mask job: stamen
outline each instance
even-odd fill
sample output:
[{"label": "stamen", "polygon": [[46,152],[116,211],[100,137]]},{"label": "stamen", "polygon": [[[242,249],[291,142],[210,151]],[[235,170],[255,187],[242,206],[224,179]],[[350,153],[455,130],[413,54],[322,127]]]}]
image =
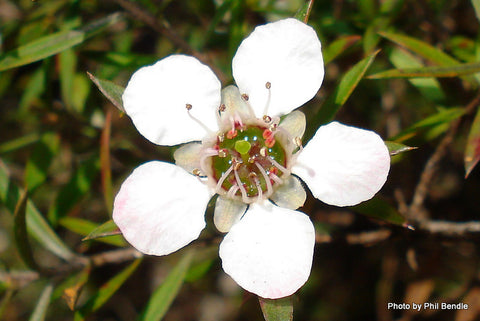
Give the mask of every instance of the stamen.
[{"label": "stamen", "polygon": [[284,174],[290,174],[290,171],[286,168],[280,164],[271,157],[268,157],[269,161],[275,166],[281,170]]},{"label": "stamen", "polygon": [[201,174],[201,172],[198,168],[194,168],[192,171],[193,175],[198,176],[202,175]]},{"label": "stamen", "polygon": [[262,147],[259,152],[262,157],[266,157],[267,155],[267,151],[266,147]]},{"label": "stamen", "polygon": [[242,201],[245,203],[249,203],[249,202],[246,190],[238,174],[238,172],[235,168],[234,173],[238,187],[239,187],[242,195]]},{"label": "stamen", "polygon": [[245,101],[248,101],[249,100],[249,96],[248,95],[244,93],[245,94],[241,94],[241,98]]},{"label": "stamen", "polygon": [[266,104],[264,108],[263,114],[266,115],[268,114],[268,111],[271,99],[271,92],[270,87],[271,89],[271,83],[269,82],[267,82],[265,86],[268,91],[268,95]]},{"label": "stamen", "polygon": [[219,151],[212,148],[207,148],[209,149],[205,149],[205,150],[200,158],[200,166],[203,171],[206,172],[205,169],[207,168],[205,162],[208,157],[216,156],[219,155]]},{"label": "stamen", "polygon": [[209,134],[214,134],[212,130],[211,130],[197,118],[190,113],[191,109],[193,108],[191,104],[186,104],[187,112],[190,118],[196,122],[198,124]]},{"label": "stamen", "polygon": [[270,116],[266,115],[263,116],[263,121],[268,124],[269,123],[271,122],[272,118]]},{"label": "stamen", "polygon": [[226,105],[225,104],[221,104],[219,107],[219,112],[224,112],[226,109]]},{"label": "stamen", "polygon": [[218,181],[215,189],[216,193],[219,193],[221,191],[223,183],[228,176],[229,176],[233,169],[233,165],[227,169],[227,170],[221,177]]},{"label": "stamen", "polygon": [[272,179],[278,184],[282,184],[283,182],[283,180],[276,175],[277,174],[271,173],[270,172],[269,177]]},{"label": "stamen", "polygon": [[255,164],[262,174],[266,183],[267,189],[267,194],[269,197],[272,193],[273,191],[273,188],[270,179],[267,174],[264,168],[257,162]]},{"label": "stamen", "polygon": [[232,185],[228,192],[227,193],[227,197],[232,198],[233,198],[235,194],[239,189],[240,188],[236,185]]},{"label": "stamen", "polygon": [[256,176],[256,174],[254,180],[255,182],[258,194],[257,199],[259,202],[263,197],[263,191],[261,187],[260,181],[259,180]]}]

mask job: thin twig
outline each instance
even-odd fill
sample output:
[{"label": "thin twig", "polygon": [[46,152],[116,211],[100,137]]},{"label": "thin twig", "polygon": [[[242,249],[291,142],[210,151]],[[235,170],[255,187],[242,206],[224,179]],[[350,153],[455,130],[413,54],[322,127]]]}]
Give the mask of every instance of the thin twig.
[{"label": "thin twig", "polygon": [[[409,221],[416,222],[427,220],[427,213],[423,210],[423,205],[428,193],[433,178],[437,170],[440,160],[446,155],[448,147],[452,142],[457,132],[462,119],[463,118],[459,118],[453,122],[445,135],[426,164],[414,193],[410,207],[406,214]],[[477,107],[480,102],[480,92],[465,108],[464,116],[470,114]]]},{"label": "thin twig", "polygon": [[316,234],[316,243],[331,243],[337,241],[344,241],[349,244],[364,245],[372,245],[376,243],[381,242],[389,238],[392,233],[390,229],[382,229],[357,233],[352,233],[340,236],[333,237],[329,235],[325,234]]},{"label": "thin twig", "polygon": [[428,220],[420,223],[417,228],[423,230],[427,231],[433,234],[439,234],[445,236],[454,236],[452,237],[464,236],[471,233],[480,233],[480,222],[476,221],[464,222],[438,221]]},{"label": "thin twig", "polygon": [[111,0],[119,5],[131,15],[138,20],[144,23],[167,38],[177,47],[186,53],[195,57],[203,63],[209,66],[216,74],[222,83],[226,83],[227,78],[221,69],[217,68],[210,58],[210,57],[195,50],[173,30],[167,21],[163,19],[159,21],[150,13],[135,3],[129,0]]}]

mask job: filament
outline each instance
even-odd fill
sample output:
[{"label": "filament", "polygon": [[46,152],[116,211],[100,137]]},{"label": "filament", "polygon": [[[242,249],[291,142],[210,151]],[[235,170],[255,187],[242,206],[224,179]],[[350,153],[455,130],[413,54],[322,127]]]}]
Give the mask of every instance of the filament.
[{"label": "filament", "polygon": [[244,203],[249,203],[247,193],[245,188],[243,185],[242,181],[241,181],[237,170],[234,170],[234,174],[236,179],[237,184],[240,189],[242,195],[242,199]]},{"label": "filament", "polygon": [[233,165],[228,168],[228,169],[221,177],[218,181],[215,189],[218,194],[221,190],[223,183],[228,176],[231,172],[233,169]]},{"label": "filament", "polygon": [[286,168],[280,164],[271,157],[267,157],[271,163],[279,169],[284,173],[290,174],[290,171]]},{"label": "filament", "polygon": [[255,162],[255,164],[259,169],[265,180],[267,188],[267,193],[269,196],[273,192],[273,188],[269,177],[264,169],[259,163]]}]

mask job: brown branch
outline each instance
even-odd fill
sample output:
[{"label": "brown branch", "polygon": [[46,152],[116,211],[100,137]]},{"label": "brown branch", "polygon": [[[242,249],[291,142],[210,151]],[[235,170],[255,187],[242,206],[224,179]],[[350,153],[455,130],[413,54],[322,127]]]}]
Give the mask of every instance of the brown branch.
[{"label": "brown branch", "polygon": [[420,223],[420,225],[416,228],[427,231],[433,234],[438,234],[446,236],[454,236],[452,237],[464,236],[471,233],[480,233],[480,222],[476,221],[464,222],[438,221],[428,220]]},{"label": "brown branch", "polygon": [[203,63],[209,66],[216,74],[222,83],[226,83],[227,78],[221,69],[217,68],[210,58],[210,57],[195,50],[173,30],[167,21],[163,19],[159,21],[150,13],[135,3],[129,0],[111,0],[118,4],[132,16],[136,19],[144,23],[167,38],[177,47],[186,53],[195,57]]},{"label": "brown branch", "polygon": [[[457,132],[462,119],[463,118],[459,118],[452,122],[452,123],[446,134],[443,138],[426,164],[416,188],[408,211],[406,212],[408,221],[419,222],[427,220],[428,216],[423,207],[425,199],[427,197],[432,180],[437,171],[440,160],[446,155],[448,147],[452,142]],[[470,114],[480,104],[480,93],[465,107],[465,111],[464,115]]]},{"label": "brown branch", "polygon": [[327,234],[316,234],[315,241],[316,239],[316,243],[331,243],[337,241],[344,241],[350,244],[364,245],[368,246],[376,243],[381,242],[389,238],[392,234],[391,230],[387,229],[378,229],[380,230],[371,231],[356,233],[352,233],[340,236],[332,237]]}]

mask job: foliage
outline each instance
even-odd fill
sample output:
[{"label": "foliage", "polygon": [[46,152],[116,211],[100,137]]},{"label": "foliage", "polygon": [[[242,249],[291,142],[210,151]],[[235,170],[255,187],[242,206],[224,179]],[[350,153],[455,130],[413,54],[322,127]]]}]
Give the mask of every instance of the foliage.
[{"label": "foliage", "polygon": [[[0,319],[5,320],[247,320],[291,320],[321,320],[397,319],[470,321],[480,317],[478,277],[480,258],[476,243],[480,230],[478,193],[480,186],[477,164],[480,158],[480,122],[479,1],[367,0],[363,1],[241,0],[170,1],[85,0],[18,1],[0,0],[0,95],[2,114],[0,121]],[[258,24],[293,16],[314,26],[322,42],[326,71],[325,82],[316,97],[300,109],[307,115],[306,144],[318,127],[334,119],[378,132],[384,138],[392,156],[392,169],[386,185],[376,198],[352,208],[334,208],[309,199],[302,210],[310,216],[317,229],[317,245],[311,277],[304,287],[293,296],[279,300],[258,299],[238,287],[221,272],[217,251],[221,236],[211,225],[190,248],[167,257],[145,257],[128,246],[111,219],[113,199],[123,179],[138,165],[151,159],[172,161],[173,149],[150,145],[136,131],[123,112],[121,94],[131,74],[140,67],[176,52],[193,55],[210,65],[225,86],[232,83],[231,60],[240,41]],[[391,310],[386,305],[399,302],[412,303],[440,302],[469,304],[469,310]],[[207,222],[212,223],[211,211],[207,209]]]}]

